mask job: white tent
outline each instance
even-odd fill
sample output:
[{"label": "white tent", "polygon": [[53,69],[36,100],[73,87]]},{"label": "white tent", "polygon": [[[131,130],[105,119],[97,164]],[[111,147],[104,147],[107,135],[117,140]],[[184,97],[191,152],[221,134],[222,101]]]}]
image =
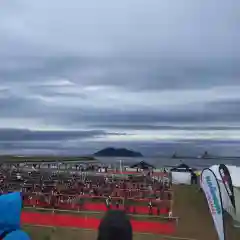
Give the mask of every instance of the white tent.
[{"label": "white tent", "polygon": [[192,168],[191,168],[187,165],[182,163],[178,166],[175,167],[170,170],[171,171],[172,183],[175,184],[184,184],[189,185],[191,184]]},{"label": "white tent", "polygon": [[222,184],[221,178],[219,172],[219,165],[214,165],[209,168],[215,173],[215,174],[218,180],[220,187],[222,196],[223,206],[226,211],[232,216],[234,220],[238,222],[239,225],[240,223],[240,167],[230,165],[226,165],[228,168],[231,176],[234,189],[235,200],[236,204],[236,215],[234,212],[230,201],[223,183]]}]

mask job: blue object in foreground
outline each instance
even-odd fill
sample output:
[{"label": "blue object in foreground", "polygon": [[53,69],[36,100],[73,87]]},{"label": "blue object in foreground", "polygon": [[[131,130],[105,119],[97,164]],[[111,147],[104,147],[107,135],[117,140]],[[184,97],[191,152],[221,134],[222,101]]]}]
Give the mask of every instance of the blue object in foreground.
[{"label": "blue object in foreground", "polygon": [[5,240],[30,240],[29,236],[23,231],[21,230],[17,230],[15,231],[14,231],[10,233],[7,235],[6,236],[4,239]]},{"label": "blue object in foreground", "polygon": [[22,231],[21,232],[20,225],[21,216],[22,204],[22,200],[21,193],[19,192],[13,192],[15,193],[5,194],[0,196],[0,236],[5,232],[11,232],[5,236],[4,239],[13,240],[18,240],[16,239],[24,240],[28,240],[30,239],[27,234]]}]

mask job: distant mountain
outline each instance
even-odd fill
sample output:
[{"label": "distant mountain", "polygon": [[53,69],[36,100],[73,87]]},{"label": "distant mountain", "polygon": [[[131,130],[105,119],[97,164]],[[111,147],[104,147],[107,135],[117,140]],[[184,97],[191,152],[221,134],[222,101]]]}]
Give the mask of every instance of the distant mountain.
[{"label": "distant mountain", "polygon": [[137,152],[123,148],[115,149],[117,148],[106,148],[104,149],[103,149],[93,154],[95,155],[94,156],[112,157],[142,157],[143,155],[139,152]]}]

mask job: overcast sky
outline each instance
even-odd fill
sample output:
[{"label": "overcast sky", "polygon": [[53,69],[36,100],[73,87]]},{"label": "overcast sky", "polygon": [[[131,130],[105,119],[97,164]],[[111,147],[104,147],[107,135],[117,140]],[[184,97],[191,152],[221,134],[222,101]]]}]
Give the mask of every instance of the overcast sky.
[{"label": "overcast sky", "polygon": [[[170,1],[160,0],[123,0],[119,1],[105,0],[80,1],[48,0],[34,1],[28,0],[1,1],[0,12],[0,128],[39,130],[78,130],[79,138],[99,143],[108,142],[163,142],[179,140],[223,140],[236,141],[240,140],[240,6],[239,0],[174,0]],[[26,137],[17,133],[17,139]],[[73,133],[70,138],[77,138]]]}]

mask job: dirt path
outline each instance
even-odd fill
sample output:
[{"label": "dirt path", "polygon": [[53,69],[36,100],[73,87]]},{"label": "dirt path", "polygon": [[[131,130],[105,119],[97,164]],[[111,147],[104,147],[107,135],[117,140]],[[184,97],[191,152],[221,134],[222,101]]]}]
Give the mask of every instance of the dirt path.
[{"label": "dirt path", "polygon": [[[23,229],[30,235],[32,240],[76,240],[80,239],[87,240],[96,240],[97,238],[97,231],[95,230],[84,229],[60,228],[41,226],[27,226],[25,225]],[[166,236],[166,237],[154,234],[134,233],[133,236],[133,240],[180,240],[169,237]]]}]

